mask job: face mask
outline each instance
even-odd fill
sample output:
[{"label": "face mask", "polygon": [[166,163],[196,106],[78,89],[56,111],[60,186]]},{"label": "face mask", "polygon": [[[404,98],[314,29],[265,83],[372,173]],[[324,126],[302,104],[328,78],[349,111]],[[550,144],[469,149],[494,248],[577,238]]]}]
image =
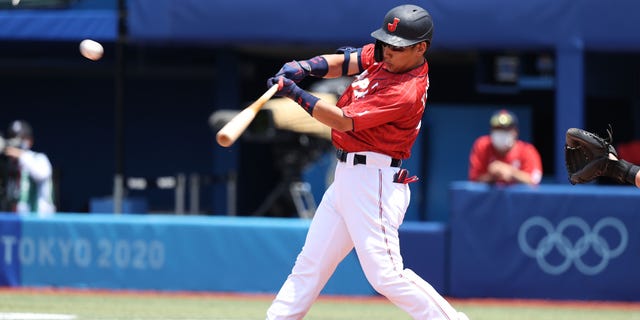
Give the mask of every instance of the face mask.
[{"label": "face mask", "polygon": [[29,145],[27,141],[23,139],[17,137],[15,138],[8,139],[6,144],[9,146],[25,150],[27,150],[29,149]]},{"label": "face mask", "polygon": [[493,130],[490,135],[492,144],[498,151],[503,152],[508,151],[514,145],[515,141],[515,136],[512,132],[503,130]]}]

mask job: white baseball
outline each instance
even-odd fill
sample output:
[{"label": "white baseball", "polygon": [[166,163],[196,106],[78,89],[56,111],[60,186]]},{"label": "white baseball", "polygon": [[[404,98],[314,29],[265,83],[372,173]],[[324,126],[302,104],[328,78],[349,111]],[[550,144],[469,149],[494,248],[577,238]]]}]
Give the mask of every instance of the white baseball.
[{"label": "white baseball", "polygon": [[93,40],[87,39],[81,41],[79,46],[80,52],[85,58],[95,61],[100,59],[104,52],[103,46],[99,43]]}]

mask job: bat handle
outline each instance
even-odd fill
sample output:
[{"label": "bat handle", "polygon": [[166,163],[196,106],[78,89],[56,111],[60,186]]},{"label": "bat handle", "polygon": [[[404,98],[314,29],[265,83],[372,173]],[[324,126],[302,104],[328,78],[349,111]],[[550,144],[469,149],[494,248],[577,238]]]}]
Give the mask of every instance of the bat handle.
[{"label": "bat handle", "polygon": [[259,111],[266,102],[273,97],[278,90],[278,84],[274,84],[261,96],[249,107],[256,112]]}]

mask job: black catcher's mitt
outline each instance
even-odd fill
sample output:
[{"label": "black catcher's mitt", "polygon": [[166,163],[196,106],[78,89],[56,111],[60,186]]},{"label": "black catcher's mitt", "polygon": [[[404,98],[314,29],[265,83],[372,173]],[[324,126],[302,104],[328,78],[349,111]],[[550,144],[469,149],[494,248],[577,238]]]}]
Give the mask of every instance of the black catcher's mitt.
[{"label": "black catcher's mitt", "polygon": [[[640,167],[635,166],[626,161],[619,159],[616,151],[612,144],[612,129],[607,130],[608,138],[602,138],[590,132],[576,128],[569,128],[566,133],[565,156],[565,162],[570,182],[575,185],[589,182],[601,176],[605,176],[616,179],[621,183],[627,182],[635,185],[635,175]],[[615,159],[610,159],[609,154],[615,155]]]}]

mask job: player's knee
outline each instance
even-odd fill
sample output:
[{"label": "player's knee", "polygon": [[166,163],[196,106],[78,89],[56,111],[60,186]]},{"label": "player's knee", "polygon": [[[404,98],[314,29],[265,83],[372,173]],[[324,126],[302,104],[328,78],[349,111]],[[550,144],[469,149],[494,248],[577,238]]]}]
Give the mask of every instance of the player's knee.
[{"label": "player's knee", "polygon": [[384,296],[391,294],[393,288],[397,286],[401,280],[401,276],[398,274],[391,274],[388,273],[384,274],[377,274],[376,276],[368,278],[370,284],[376,292]]}]

